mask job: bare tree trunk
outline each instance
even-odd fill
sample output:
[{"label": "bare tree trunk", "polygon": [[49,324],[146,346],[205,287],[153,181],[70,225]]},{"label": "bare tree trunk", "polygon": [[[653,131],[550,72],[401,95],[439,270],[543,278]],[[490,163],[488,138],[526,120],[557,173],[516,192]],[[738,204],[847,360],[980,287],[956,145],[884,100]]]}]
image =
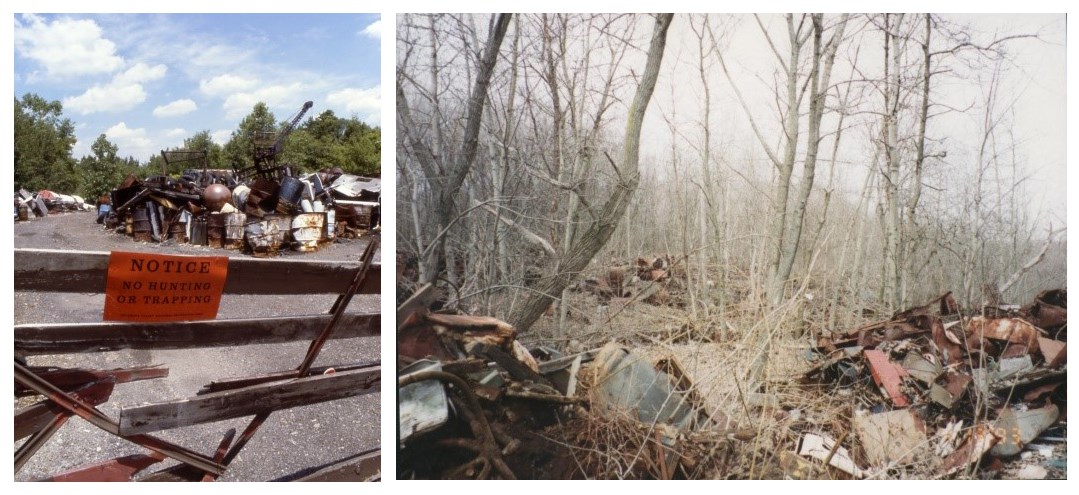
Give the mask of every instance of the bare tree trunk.
[{"label": "bare tree trunk", "polygon": [[611,195],[597,213],[597,217],[564,254],[560,260],[554,274],[541,280],[535,293],[528,295],[518,312],[510,317],[511,322],[519,332],[526,332],[545,310],[552,300],[557,298],[606,243],[622,218],[639,182],[639,153],[641,128],[646,109],[654,91],[665,46],[667,32],[674,14],[662,14],[657,17],[644,72],[629,110],[629,118],[625,134],[621,168],[612,163],[620,180]]}]

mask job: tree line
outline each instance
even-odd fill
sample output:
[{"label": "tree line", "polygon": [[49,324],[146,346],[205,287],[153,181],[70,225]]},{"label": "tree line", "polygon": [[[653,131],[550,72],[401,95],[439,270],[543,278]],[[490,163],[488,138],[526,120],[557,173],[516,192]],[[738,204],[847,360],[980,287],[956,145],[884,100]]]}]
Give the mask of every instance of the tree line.
[{"label": "tree line", "polygon": [[[64,116],[60,101],[49,101],[32,92],[15,99],[14,152],[14,183],[16,189],[22,188],[32,192],[44,189],[91,198],[112,191],[129,173],[144,177],[165,173],[177,177],[184,169],[195,168],[191,162],[173,162],[166,166],[164,158],[158,153],[145,161],[118,155],[119,148],[103,134],[99,135],[90,146],[90,154],[76,159],[73,155],[75,122]],[[288,137],[277,163],[292,165],[295,172],[312,172],[324,168],[340,168],[347,173],[369,176],[380,175],[381,128],[370,126],[355,117],[345,118],[336,116],[331,109],[303,121]],[[264,103],[260,102],[240,122],[224,145],[214,142],[209,130],[202,130],[183,140],[182,145],[172,148],[206,152],[206,167],[213,169],[238,169],[252,165],[252,135],[257,131],[276,131],[282,125]]]},{"label": "tree line", "polygon": [[[690,315],[695,318],[725,318],[747,301],[768,312],[809,293],[837,308],[895,311],[951,290],[970,308],[994,291],[1013,301],[1025,301],[1038,289],[1064,283],[1062,221],[1046,229],[1046,213],[1029,209],[1022,143],[1015,133],[1015,92],[1002,81],[1013,66],[1013,46],[1038,40],[1034,34],[988,35],[945,16],[926,14],[794,14],[771,16],[576,14],[494,15],[410,14],[398,17],[397,104],[398,247],[414,259],[417,280],[442,284],[464,311],[501,316],[525,333],[551,302],[564,301],[574,280],[645,253],[672,253],[689,271]],[[641,145],[638,113],[646,111],[667,121],[668,150]],[[670,88],[651,93],[656,71]],[[770,65],[749,76],[743,75],[749,63]],[[693,106],[677,103],[686,92],[697,96]],[[750,140],[732,145],[731,127]],[[559,317],[563,329],[568,308],[561,304]],[[755,36],[734,38],[736,28]],[[679,46],[678,57],[663,54]],[[962,136],[954,122],[965,122]]]}]

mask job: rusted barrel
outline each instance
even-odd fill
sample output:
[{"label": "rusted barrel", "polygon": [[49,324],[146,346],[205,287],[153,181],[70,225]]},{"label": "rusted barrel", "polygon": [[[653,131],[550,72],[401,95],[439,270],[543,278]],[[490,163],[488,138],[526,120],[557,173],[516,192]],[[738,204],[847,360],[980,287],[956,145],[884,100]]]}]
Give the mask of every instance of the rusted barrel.
[{"label": "rusted barrel", "polygon": [[207,239],[209,247],[218,248],[224,248],[226,231],[225,224],[226,214],[214,212],[209,214],[207,218]]},{"label": "rusted barrel", "polygon": [[191,225],[191,244],[196,245],[203,246],[207,245],[207,220],[205,216],[192,218]]},{"label": "rusted barrel", "polygon": [[178,220],[171,223],[169,227],[169,237],[177,243],[188,243],[187,232],[187,223]]},{"label": "rusted barrel", "polygon": [[132,210],[132,231],[134,240],[142,242],[152,242],[152,225],[148,210],[144,207],[137,207]]},{"label": "rusted barrel", "polygon": [[24,204],[20,204],[18,208],[18,217],[20,221],[29,221],[29,216],[30,210],[28,205]]},{"label": "rusted barrel", "polygon": [[325,213],[304,213],[293,217],[291,224],[291,232],[293,240],[292,246],[295,251],[307,252],[317,250],[319,241],[322,237],[323,227],[325,220]]},{"label": "rusted barrel", "polygon": [[224,247],[227,249],[239,250],[243,248],[244,242],[244,227],[247,217],[246,213],[231,213],[226,215],[225,222],[225,238]]},{"label": "rusted barrel", "polygon": [[276,209],[281,213],[290,213],[298,209],[303,193],[304,185],[298,178],[287,176],[281,179],[279,194],[279,202]]},{"label": "rusted barrel", "polygon": [[255,256],[264,256],[276,254],[280,246],[280,238],[275,222],[269,220],[247,223],[244,228],[248,245]]}]

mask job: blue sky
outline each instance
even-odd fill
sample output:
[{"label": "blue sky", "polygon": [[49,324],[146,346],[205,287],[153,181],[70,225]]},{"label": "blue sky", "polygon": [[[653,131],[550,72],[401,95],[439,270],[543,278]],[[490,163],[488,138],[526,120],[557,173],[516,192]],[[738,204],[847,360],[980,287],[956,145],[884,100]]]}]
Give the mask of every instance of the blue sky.
[{"label": "blue sky", "polygon": [[355,117],[372,125],[381,125],[380,68],[381,23],[379,14],[14,14],[14,88],[16,98],[30,92],[64,103],[64,116],[76,123],[77,142],[73,154],[77,158],[90,154],[89,146],[103,132],[118,147],[120,156],[133,156],[143,162],[163,149],[180,146],[184,138],[206,129],[223,145],[258,100],[266,103],[279,121],[297,112],[306,100],[315,102],[307,117],[331,110],[340,117]]}]

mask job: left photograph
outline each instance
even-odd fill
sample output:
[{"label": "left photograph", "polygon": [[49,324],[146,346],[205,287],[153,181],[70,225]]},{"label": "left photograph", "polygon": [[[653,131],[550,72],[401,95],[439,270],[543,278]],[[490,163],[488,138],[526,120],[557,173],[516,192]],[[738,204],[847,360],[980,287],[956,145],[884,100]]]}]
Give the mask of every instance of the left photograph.
[{"label": "left photograph", "polygon": [[380,481],[381,125],[380,65],[381,21],[379,14],[21,14],[14,14],[14,481]]}]

